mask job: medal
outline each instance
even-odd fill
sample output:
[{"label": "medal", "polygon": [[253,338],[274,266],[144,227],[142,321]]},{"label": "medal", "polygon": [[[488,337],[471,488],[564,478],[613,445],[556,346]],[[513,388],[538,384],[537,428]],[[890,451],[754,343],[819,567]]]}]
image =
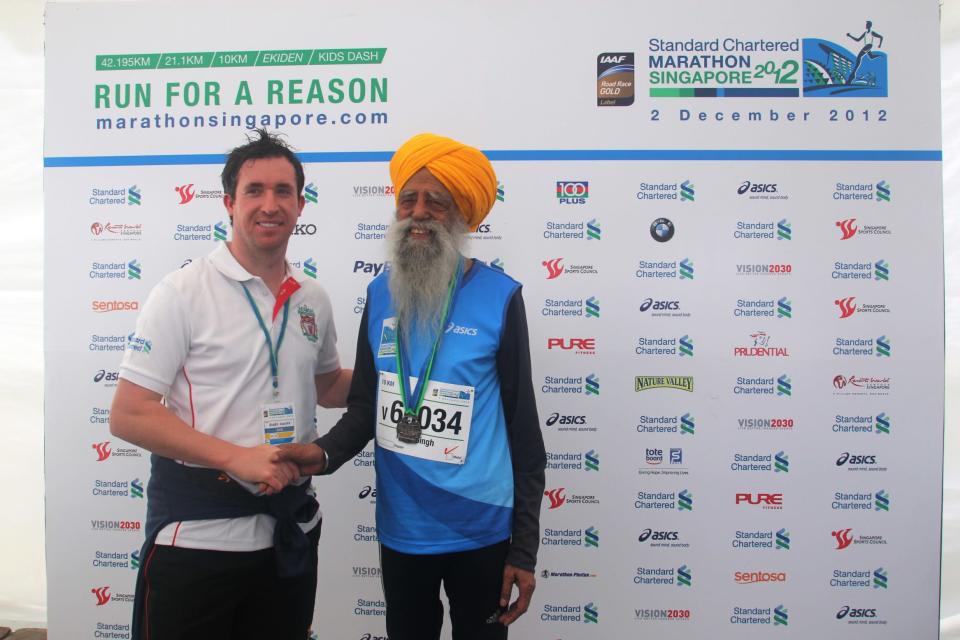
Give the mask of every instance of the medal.
[{"label": "medal", "polygon": [[419,412],[423,404],[424,396],[434,361],[438,351],[445,326],[450,313],[455,292],[457,291],[463,275],[464,259],[461,257],[456,271],[450,279],[439,326],[429,357],[424,364],[415,389],[410,392],[409,381],[404,371],[408,369],[404,364],[406,358],[402,345],[402,331],[398,320],[396,328],[396,349],[395,356],[401,399],[403,406],[403,415],[397,422],[396,436],[398,441],[405,444],[419,444],[424,425],[420,421]]},{"label": "medal", "polygon": [[408,444],[415,444],[419,442],[423,428],[417,415],[405,413],[400,419],[397,424],[397,437],[399,441]]}]

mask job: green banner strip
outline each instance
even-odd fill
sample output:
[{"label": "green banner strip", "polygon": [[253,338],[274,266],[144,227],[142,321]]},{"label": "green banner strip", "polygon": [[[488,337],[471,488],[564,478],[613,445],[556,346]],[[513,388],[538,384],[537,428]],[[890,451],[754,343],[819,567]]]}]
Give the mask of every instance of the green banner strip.
[{"label": "green banner strip", "polygon": [[695,93],[693,88],[650,88],[650,97],[694,97]]},{"label": "green banner strip", "polygon": [[386,48],[362,48],[360,49],[317,49],[312,64],[317,65],[356,64],[380,64],[384,59],[386,52]]},{"label": "green banner strip", "polygon": [[166,53],[160,54],[157,69],[192,68],[205,68],[211,66],[215,54],[211,52],[194,52],[192,53]]},{"label": "green banner strip", "polygon": [[309,65],[314,50],[274,50],[272,51],[261,51],[257,62],[257,66],[294,66]]},{"label": "green banner strip", "polygon": [[254,66],[259,55],[259,51],[217,51],[213,56],[212,67],[247,67]]},{"label": "green banner strip", "polygon": [[305,49],[249,51],[183,52],[132,54],[96,55],[95,65],[96,71],[106,71],[224,67],[285,66],[370,64],[382,64],[386,54],[386,48],[352,48],[348,49]]},{"label": "green banner strip", "polygon": [[100,55],[96,56],[96,69],[99,71],[134,70],[153,69],[157,68],[161,54],[137,54],[115,55]]}]

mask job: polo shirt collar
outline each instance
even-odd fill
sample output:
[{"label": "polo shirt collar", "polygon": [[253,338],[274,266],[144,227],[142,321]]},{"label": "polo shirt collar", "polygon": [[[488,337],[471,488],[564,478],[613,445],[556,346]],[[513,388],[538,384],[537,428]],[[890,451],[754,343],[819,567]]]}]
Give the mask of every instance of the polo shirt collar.
[{"label": "polo shirt collar", "polygon": [[[229,249],[226,243],[222,243],[210,253],[208,257],[213,265],[225,276],[233,280],[240,282],[245,282],[257,278],[257,277],[247,271],[236,259]],[[301,284],[306,280],[306,275],[300,272],[291,269],[289,262],[285,261],[286,273]]]}]

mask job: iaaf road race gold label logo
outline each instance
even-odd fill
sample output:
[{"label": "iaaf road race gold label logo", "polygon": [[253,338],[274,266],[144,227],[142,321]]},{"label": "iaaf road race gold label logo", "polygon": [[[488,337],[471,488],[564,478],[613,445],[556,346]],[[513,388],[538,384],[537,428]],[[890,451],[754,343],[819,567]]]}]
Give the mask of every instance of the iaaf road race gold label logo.
[{"label": "iaaf road race gold label logo", "polygon": [[620,53],[601,53],[597,59],[597,106],[625,106],[632,105],[634,101],[635,82],[634,73],[634,52],[624,52]]}]

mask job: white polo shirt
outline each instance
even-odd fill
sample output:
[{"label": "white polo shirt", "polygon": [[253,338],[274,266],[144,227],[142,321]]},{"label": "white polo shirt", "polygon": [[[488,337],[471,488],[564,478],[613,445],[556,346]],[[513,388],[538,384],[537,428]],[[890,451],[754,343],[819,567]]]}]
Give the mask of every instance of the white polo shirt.
[{"label": "white polo shirt", "polygon": [[[263,332],[243,288],[243,282],[255,302],[276,346],[284,315],[281,307],[274,318],[275,297],[260,278],[250,274],[238,263],[224,243],[207,256],[165,277],[151,292],[137,321],[135,334],[129,337],[120,369],[120,377],[164,396],[164,405],[187,424],[204,433],[244,446],[263,445],[264,435],[260,415],[262,405],[276,402],[293,403],[296,417],[295,442],[309,442],[317,438],[315,421],[316,401],[315,376],[340,368],[329,296],[317,282],[299,273],[293,276],[301,287],[291,295],[286,330],[279,351],[278,394],[274,397],[269,351]],[[160,531],[156,544],[229,551],[253,551],[271,547],[275,518],[266,514],[240,518],[173,523]],[[319,512],[313,522],[301,524],[306,531],[314,527],[320,517]]]}]

